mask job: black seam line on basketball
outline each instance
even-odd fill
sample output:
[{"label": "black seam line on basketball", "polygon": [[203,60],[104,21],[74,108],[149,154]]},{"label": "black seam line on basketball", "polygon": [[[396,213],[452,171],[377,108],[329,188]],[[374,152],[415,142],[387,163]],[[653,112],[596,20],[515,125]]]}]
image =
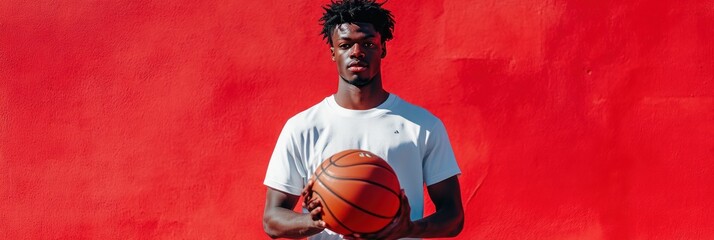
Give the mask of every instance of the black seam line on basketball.
[{"label": "black seam line on basketball", "polygon": [[[348,227],[343,223],[336,217],[335,216],[325,201],[321,201],[321,203],[328,212],[332,215],[336,222],[344,228],[348,230],[353,233],[355,233],[355,231]],[[317,192],[315,192],[321,200],[322,199],[324,198]],[[320,182],[321,185],[326,188],[326,186]]]},{"label": "black seam line on basketball", "polygon": [[[340,199],[351,206],[364,212],[368,214],[379,218],[388,219],[392,219],[393,217],[384,216],[373,213],[356,205],[353,203],[343,198],[343,197],[336,193],[329,187],[325,184],[318,177],[318,182],[327,190]],[[332,177],[328,174],[325,175]]]},{"label": "black seam line on basketball", "polygon": [[[381,187],[397,196],[401,195],[388,187],[380,183],[376,182],[366,179],[351,178],[343,177],[337,177],[332,175],[328,173],[323,173],[326,175],[332,178],[340,180],[356,181],[365,182]],[[324,169],[323,172],[325,172]]]},{"label": "black seam line on basketball", "polygon": [[390,169],[381,165],[376,164],[372,163],[359,163],[350,165],[346,165],[342,166],[336,164],[336,162],[345,157],[354,153],[361,152],[365,152],[361,150],[356,150],[339,157],[337,160],[332,161],[330,156],[330,165],[323,168],[321,164],[322,171],[320,175],[324,174],[328,176],[336,179],[349,180],[354,180],[358,181],[367,182],[376,185],[385,189],[398,196],[400,196],[400,194],[394,191],[388,187],[376,182],[371,182],[373,181],[359,179],[345,178],[336,177],[327,173],[326,174],[326,169],[331,166],[340,167],[344,167],[364,165],[369,165],[376,166],[382,168],[386,170],[395,177],[397,177],[395,173]]},{"label": "black seam line on basketball", "polygon": [[330,167],[331,166],[338,166],[333,163],[343,158],[354,153],[361,152],[363,151],[361,150],[354,150],[341,156],[337,159],[333,161],[332,160],[332,159],[334,155],[329,157],[327,160],[329,160],[329,164],[327,167],[323,167],[322,162],[319,166],[322,170],[322,172],[316,176],[316,179],[320,177],[325,171],[325,169]]},{"label": "black seam line on basketball", "polygon": [[[354,153],[361,152],[366,152],[362,150],[356,150],[342,156],[339,158],[333,161],[330,161],[331,164],[329,165],[333,165],[339,167],[345,167],[361,165],[369,164],[370,165],[374,165],[383,168],[387,170],[393,175],[397,178],[396,174],[393,169],[389,169],[389,168],[371,163],[360,163],[349,165],[337,165],[337,161],[346,156],[350,155]],[[374,153],[369,153],[372,154]]]},{"label": "black seam line on basketball", "polygon": [[343,158],[352,154],[360,152],[365,152],[362,150],[354,150],[341,156],[333,161],[330,161],[331,165],[336,165],[335,162],[336,162]]},{"label": "black seam line on basketball", "polygon": [[[326,168],[322,166],[324,165],[321,163],[320,162],[319,167],[322,171],[318,174],[315,177],[315,179],[319,178],[324,172]],[[328,159],[331,163],[332,156],[327,159],[327,161]],[[324,161],[323,162],[324,164]]]},{"label": "black seam line on basketball", "polygon": [[[399,209],[394,215],[393,219],[397,217],[400,213],[401,215],[401,209],[402,205],[401,200],[401,196],[400,199]],[[388,224],[376,231],[374,232],[380,232],[382,231],[390,225],[392,223]]]},{"label": "black seam line on basketball", "polygon": [[396,177],[397,177],[393,169],[390,169],[382,165],[377,164],[373,163],[355,163],[357,164],[345,165],[340,165],[334,164],[334,166],[342,168],[343,167],[348,167],[364,165],[371,165],[379,167],[383,169],[388,170],[388,172]]},{"label": "black seam line on basketball", "polygon": [[[342,167],[336,164],[336,162],[345,157],[355,153],[362,152],[366,152],[362,150],[355,150],[341,156],[333,161],[332,160],[332,155],[329,159],[331,163],[326,167],[322,167],[322,163],[320,166],[322,170],[320,175],[324,174],[330,177],[337,179],[343,179],[331,175],[326,173],[326,169],[332,166],[338,167]],[[391,189],[381,184],[374,182],[366,180],[356,179],[352,179],[344,178],[346,180],[354,180],[366,182],[376,185],[385,189],[398,196],[400,195]],[[362,165],[372,165],[377,166],[386,170],[395,177],[397,177],[395,173],[390,169],[383,166],[371,163],[358,163],[351,165],[345,165],[344,167]],[[335,196],[339,196],[335,193],[330,189],[329,189]],[[323,186],[327,188],[325,184],[321,182]],[[392,218],[396,217],[397,212]],[[319,180],[319,176],[315,178]],[[363,209],[359,208],[358,209],[365,211]],[[400,199],[400,206],[401,204],[401,197]],[[350,203],[346,201],[340,197],[344,201]],[[364,211],[370,213],[372,212]],[[377,216],[380,217],[382,216]]]}]

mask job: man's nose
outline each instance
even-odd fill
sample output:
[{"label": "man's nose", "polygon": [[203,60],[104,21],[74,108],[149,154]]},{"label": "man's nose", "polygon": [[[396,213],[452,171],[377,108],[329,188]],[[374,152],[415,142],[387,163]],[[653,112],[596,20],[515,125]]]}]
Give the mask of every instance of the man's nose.
[{"label": "man's nose", "polygon": [[357,58],[361,58],[365,57],[365,53],[360,44],[354,44],[352,48],[352,52],[351,57]]}]

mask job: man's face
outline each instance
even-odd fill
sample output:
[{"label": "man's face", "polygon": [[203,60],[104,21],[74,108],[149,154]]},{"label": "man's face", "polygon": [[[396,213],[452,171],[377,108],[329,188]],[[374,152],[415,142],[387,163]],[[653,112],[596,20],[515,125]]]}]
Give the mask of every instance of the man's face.
[{"label": "man's face", "polygon": [[375,30],[373,25],[369,23],[345,23],[337,26],[332,35],[332,58],[337,64],[338,72],[342,80],[348,83],[359,87],[364,86],[372,82],[372,79],[380,73],[380,66],[381,60],[386,54],[386,48],[382,43],[380,34]]}]

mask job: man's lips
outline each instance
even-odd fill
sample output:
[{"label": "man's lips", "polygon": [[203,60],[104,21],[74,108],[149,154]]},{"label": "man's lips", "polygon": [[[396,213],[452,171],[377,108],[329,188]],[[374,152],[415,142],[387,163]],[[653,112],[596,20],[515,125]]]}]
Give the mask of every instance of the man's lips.
[{"label": "man's lips", "polygon": [[360,72],[365,71],[368,67],[368,65],[367,64],[358,62],[359,63],[353,63],[349,64],[347,69],[352,72]]},{"label": "man's lips", "polygon": [[348,67],[348,70],[352,72],[361,72],[367,70],[367,67],[357,66],[351,66],[353,67]]}]

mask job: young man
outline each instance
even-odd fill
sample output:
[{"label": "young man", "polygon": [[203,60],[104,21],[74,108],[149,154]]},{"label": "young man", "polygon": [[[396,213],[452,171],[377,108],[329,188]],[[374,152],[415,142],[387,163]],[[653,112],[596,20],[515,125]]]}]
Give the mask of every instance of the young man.
[{"label": "young man", "polygon": [[[287,121],[279,137],[268,167],[264,184],[268,187],[263,222],[265,232],[272,237],[323,239],[359,238],[374,239],[449,237],[456,236],[462,229],[464,218],[458,177],[460,173],[443,123],[429,112],[405,101],[383,89],[381,75],[381,59],[387,55],[386,42],[391,39],[394,23],[391,13],[373,0],[345,0],[332,3],[324,7],[325,12],[322,18],[323,34],[330,47],[332,59],[336,63],[339,82],[337,92],[316,105],[298,114]],[[320,201],[311,198],[312,175],[323,160],[336,153],[348,149],[363,149],[379,155],[393,167],[403,188],[401,213],[389,226],[376,234],[341,236],[326,229],[320,218],[322,209]],[[423,219],[423,187],[425,183],[437,212]],[[298,202],[300,195],[304,195],[303,214],[292,210]]]}]

